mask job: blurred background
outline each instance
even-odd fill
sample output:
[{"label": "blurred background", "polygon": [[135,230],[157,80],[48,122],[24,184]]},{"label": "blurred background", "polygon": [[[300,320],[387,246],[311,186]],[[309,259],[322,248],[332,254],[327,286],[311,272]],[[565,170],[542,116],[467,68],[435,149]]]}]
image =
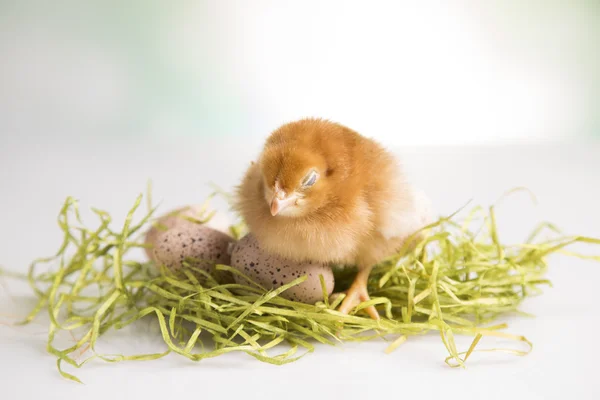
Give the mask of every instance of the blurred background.
[{"label": "blurred background", "polygon": [[283,122],[306,116],[318,116],[335,120],[391,145],[430,145],[487,144],[582,140],[600,136],[600,4],[597,0],[377,1],[290,1],[276,0],[230,1],[81,0],[65,1],[4,0],[0,2],[0,145],[6,149],[13,142],[25,139],[51,141],[92,140],[106,136],[136,140],[167,142],[197,138],[257,142]]},{"label": "blurred background", "polygon": [[[255,0],[250,1],[60,0],[0,0],[0,264],[23,269],[33,257],[53,252],[61,236],[54,219],[67,195],[80,200],[82,211],[94,206],[107,210],[119,224],[135,198],[152,179],[154,199],[163,213],[171,208],[204,201],[212,189],[211,182],[231,192],[271,131],[287,121],[309,116],[333,119],[377,140],[400,154],[409,178],[429,194],[438,214],[452,213],[470,199],[485,206],[514,186],[527,186],[540,196],[542,216],[582,234],[600,225],[599,214],[589,215],[598,206],[592,190],[600,169],[600,2],[594,0],[313,1]],[[506,230],[528,226],[537,216],[526,210],[506,212]],[[566,206],[566,197],[578,204]],[[214,206],[225,211],[224,201]]]}]

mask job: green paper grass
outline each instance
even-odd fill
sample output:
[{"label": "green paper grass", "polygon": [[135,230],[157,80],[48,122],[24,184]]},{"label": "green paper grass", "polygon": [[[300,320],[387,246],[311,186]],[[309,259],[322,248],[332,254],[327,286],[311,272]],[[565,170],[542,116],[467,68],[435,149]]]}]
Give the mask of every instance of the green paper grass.
[{"label": "green paper grass", "polygon": [[[551,224],[541,224],[523,244],[502,245],[496,227],[494,208],[475,207],[460,220],[457,213],[440,219],[426,228],[424,237],[409,251],[404,250],[374,268],[369,281],[371,300],[360,305],[348,316],[335,311],[343,299],[342,295],[311,305],[283,299],[281,293],[306,279],[301,277],[274,290],[268,290],[233,268],[223,265],[216,267],[244,277],[245,284],[221,284],[205,272],[183,268],[178,275],[130,256],[131,250],[145,246],[142,236],[149,227],[155,210],[148,199],[148,212],[134,223],[143,196],[139,196],[119,231],[112,230],[110,213],[93,208],[99,222],[93,230],[84,226],[74,198],[67,198],[59,214],[58,223],[63,235],[62,243],[55,256],[35,261],[30,268],[28,280],[38,299],[37,305],[22,323],[30,323],[42,312],[46,312],[50,320],[47,350],[56,357],[59,372],[63,377],[79,382],[78,378],[64,370],[65,364],[78,368],[95,358],[109,362],[158,359],[174,352],[195,362],[233,352],[242,352],[263,362],[280,365],[292,362],[315,350],[317,344],[333,345],[349,341],[361,341],[381,338],[389,342],[383,349],[388,354],[413,336],[436,332],[449,353],[445,363],[453,367],[462,366],[474,351],[500,351],[520,355],[528,354],[532,345],[525,337],[502,332],[506,325],[496,323],[499,317],[517,311],[524,298],[541,293],[541,287],[550,283],[545,277],[548,255],[561,252],[578,257],[586,256],[562,250],[575,242],[600,244],[600,239],[562,236]],[[105,333],[123,328],[142,319],[150,319],[158,324],[166,350],[160,353],[132,355],[107,355],[96,352],[96,341]],[[479,349],[477,345],[483,337],[496,337],[516,341],[513,349]],[[336,271],[336,288],[347,286],[353,277],[352,268]],[[58,346],[55,340],[57,333],[70,332],[77,342],[68,348]],[[474,338],[467,351],[458,351],[454,335],[468,335]],[[381,321],[374,321],[360,311],[370,305],[375,305],[382,315]],[[553,232],[554,238],[539,240],[544,232]],[[243,232],[238,224],[231,232]],[[77,360],[84,354],[88,356],[82,361]]]}]

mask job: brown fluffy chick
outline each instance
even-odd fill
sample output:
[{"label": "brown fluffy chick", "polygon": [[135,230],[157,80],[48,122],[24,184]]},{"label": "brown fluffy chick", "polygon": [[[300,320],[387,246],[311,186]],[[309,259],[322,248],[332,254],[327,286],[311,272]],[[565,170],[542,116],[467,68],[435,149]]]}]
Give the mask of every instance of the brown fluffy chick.
[{"label": "brown fluffy chick", "polygon": [[[267,140],[258,162],[251,165],[237,190],[236,208],[265,251],[296,261],[309,261],[356,265],[359,271],[340,308],[340,312],[347,313],[361,302],[369,300],[366,285],[368,277],[373,266],[399,250],[405,239],[430,221],[429,203],[426,198],[412,188],[405,180],[396,158],[377,143],[342,125],[321,119],[304,119],[284,125],[272,133]],[[368,307],[367,312],[376,320],[379,316],[374,307]]]}]

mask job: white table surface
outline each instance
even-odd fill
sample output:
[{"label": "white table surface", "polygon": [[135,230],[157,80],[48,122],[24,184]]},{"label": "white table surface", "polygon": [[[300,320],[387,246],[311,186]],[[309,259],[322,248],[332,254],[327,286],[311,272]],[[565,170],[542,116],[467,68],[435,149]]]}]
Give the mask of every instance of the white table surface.
[{"label": "white table surface", "polygon": [[[536,314],[536,319],[508,316],[509,332],[526,335],[534,344],[534,351],[525,357],[481,353],[473,356],[465,370],[448,368],[443,362],[447,352],[436,334],[411,339],[391,355],[384,354],[385,342],[377,341],[333,347],[321,346],[298,362],[280,367],[264,364],[242,354],[232,354],[196,363],[175,355],[157,361],[117,363],[92,362],[75,373],[86,383],[82,386],[62,379],[55,369],[55,358],[45,353],[46,326],[41,322],[25,328],[10,327],[11,317],[23,314],[31,304],[32,296],[20,283],[0,277],[0,392],[1,399],[66,398],[96,399],[117,398],[246,398],[361,398],[509,399],[600,398],[600,385],[597,373],[600,360],[598,290],[600,264],[561,256],[551,258],[549,277],[555,286],[545,289],[544,295],[525,301],[522,310]],[[60,239],[55,220],[60,206],[68,194],[80,199],[82,208],[94,206],[107,210],[120,222],[138,193],[144,190],[147,178],[154,181],[154,199],[162,201],[161,212],[180,205],[201,202],[211,189],[205,183],[215,181],[227,189],[237,182],[243,169],[257,152],[259,144],[180,141],[176,143],[149,141],[142,143],[113,138],[69,143],[65,140],[1,138],[0,157],[0,266],[23,272],[33,258],[55,252]],[[490,205],[506,190],[525,185],[536,193],[539,203],[534,207],[524,193],[507,199],[498,211],[501,241],[521,241],[537,222],[549,219],[569,233],[600,237],[600,144],[580,144],[477,147],[411,148],[400,151],[410,178],[430,195],[438,213],[450,213],[472,198],[474,204]],[[105,338],[105,347],[135,354],[155,347],[162,341],[155,331],[143,326]],[[506,344],[484,339],[481,347]],[[578,248],[599,255],[600,248],[580,247]]]}]

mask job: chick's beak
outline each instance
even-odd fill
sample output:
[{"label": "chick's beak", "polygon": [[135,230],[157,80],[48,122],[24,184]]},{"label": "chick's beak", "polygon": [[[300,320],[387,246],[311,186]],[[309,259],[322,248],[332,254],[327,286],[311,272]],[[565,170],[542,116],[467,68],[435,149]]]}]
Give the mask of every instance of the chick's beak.
[{"label": "chick's beak", "polygon": [[275,216],[283,210],[290,206],[295,204],[296,200],[297,200],[295,195],[285,196],[285,193],[280,191],[276,192],[272,199],[270,209],[272,216]]}]

